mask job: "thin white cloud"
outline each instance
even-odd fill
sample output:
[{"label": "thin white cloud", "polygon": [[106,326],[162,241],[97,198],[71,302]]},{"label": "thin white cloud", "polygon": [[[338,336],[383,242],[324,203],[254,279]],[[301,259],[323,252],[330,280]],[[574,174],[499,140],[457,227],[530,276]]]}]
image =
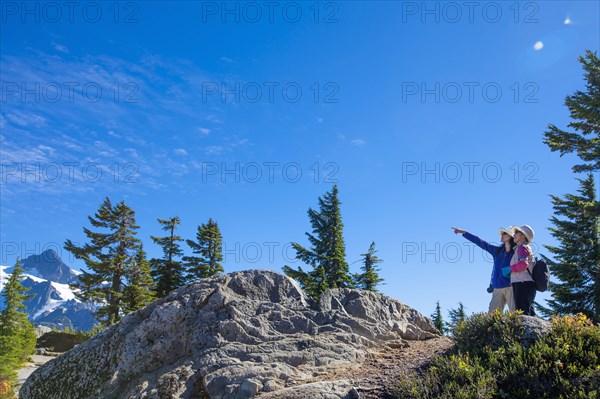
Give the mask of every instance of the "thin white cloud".
[{"label": "thin white cloud", "polygon": [[[105,142],[100,140],[96,140],[95,142],[94,140],[94,146],[96,149],[96,151],[90,155],[94,155],[103,157],[108,158],[116,158],[119,152],[114,148],[112,146]],[[94,158],[89,158],[92,159]]]},{"label": "thin white cloud", "polygon": [[175,154],[181,156],[188,156],[188,152],[184,149],[182,148],[178,148],[174,150],[174,152]]},{"label": "thin white cloud", "polygon": [[140,157],[140,155],[136,148],[125,148],[124,151],[126,153],[133,159],[139,159]]},{"label": "thin white cloud", "polygon": [[213,114],[210,114],[205,117],[205,120],[215,123],[222,124],[223,122],[222,120],[217,117],[217,116]]},{"label": "thin white cloud", "polygon": [[570,25],[572,23],[572,19],[571,21],[570,17],[566,17],[564,21],[565,26],[566,25]]},{"label": "thin white cloud", "polygon": [[211,145],[206,148],[206,153],[209,155],[217,155],[222,153],[224,149],[222,146],[216,145]]},{"label": "thin white cloud", "polygon": [[52,155],[57,152],[54,148],[44,145],[39,145],[31,147],[24,147],[16,145],[14,142],[4,140],[2,148],[2,158],[4,162],[20,164],[44,164],[52,161]]},{"label": "thin white cloud", "polygon": [[[205,73],[188,60],[169,61],[157,56],[148,56],[131,61],[113,57],[90,54],[83,56],[71,53],[67,58],[62,51],[50,54],[30,48],[25,55],[1,54],[0,59],[5,81],[42,85],[57,81],[63,90],[60,100],[53,102],[43,96],[39,102],[29,95],[25,102],[18,93],[3,104],[0,120],[3,138],[2,151],[10,155],[2,161],[28,163],[77,163],[74,179],[67,176],[68,168],[63,165],[63,179],[55,183],[31,184],[8,184],[5,193],[16,194],[38,192],[58,195],[79,192],[123,190],[138,192],[180,183],[174,179],[163,185],[165,176],[180,176],[196,172],[188,166],[191,156],[183,147],[184,142],[193,148],[212,135],[216,136],[210,147],[203,146],[204,154],[215,155],[242,151],[251,144],[247,138],[213,134],[223,128],[226,112],[219,105],[208,108],[200,95],[202,82],[209,81]],[[82,174],[82,168],[88,163],[92,163],[102,170],[102,178],[97,182],[90,182]],[[82,94],[82,87],[87,84],[98,85],[103,92],[98,101],[88,101]],[[174,137],[173,128],[186,132],[164,151],[165,137]],[[65,83],[77,82],[71,99]],[[139,184],[122,184],[131,177],[136,178]]]},{"label": "thin white cloud", "polygon": [[69,49],[65,46],[57,43],[54,43],[54,49],[58,51],[67,54],[69,53]]},{"label": "thin white cloud", "polygon": [[351,142],[352,145],[358,146],[362,146],[366,144],[366,143],[363,139],[357,138],[358,139],[353,139]]},{"label": "thin white cloud", "polygon": [[37,128],[44,126],[46,119],[39,115],[33,113],[29,113],[17,111],[6,115],[8,121],[21,127],[30,127],[28,126],[39,127]]},{"label": "thin white cloud", "polygon": [[241,146],[245,145],[249,143],[249,140],[245,138],[243,139],[241,139],[233,141],[230,145],[233,149],[233,147]]}]

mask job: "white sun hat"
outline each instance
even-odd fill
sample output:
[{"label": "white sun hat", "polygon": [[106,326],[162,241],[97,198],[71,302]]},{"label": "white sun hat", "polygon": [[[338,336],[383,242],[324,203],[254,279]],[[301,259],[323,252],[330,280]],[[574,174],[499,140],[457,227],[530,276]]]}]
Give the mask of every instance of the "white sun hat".
[{"label": "white sun hat", "polygon": [[535,234],[532,228],[528,225],[524,225],[519,227],[514,227],[515,232],[519,231],[526,237],[529,242],[532,242]]},{"label": "white sun hat", "polygon": [[504,235],[502,234],[505,233],[509,235],[509,236],[514,238],[514,228],[513,226],[509,226],[505,228],[500,228],[499,231],[500,236]]}]

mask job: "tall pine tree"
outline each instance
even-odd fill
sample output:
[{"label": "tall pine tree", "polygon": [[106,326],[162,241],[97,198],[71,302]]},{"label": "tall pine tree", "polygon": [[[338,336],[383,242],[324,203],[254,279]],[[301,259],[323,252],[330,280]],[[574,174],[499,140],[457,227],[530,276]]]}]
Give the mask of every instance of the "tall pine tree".
[{"label": "tall pine tree", "polygon": [[32,296],[25,293],[29,290],[21,285],[20,281],[23,273],[23,269],[19,260],[17,260],[14,269],[5,286],[2,292],[4,298],[5,308],[0,314],[0,381],[3,385],[2,388],[8,391],[6,395],[12,395],[13,388],[16,382],[16,372],[25,362],[28,356],[34,352],[36,343],[36,338],[33,325],[28,321],[28,317],[26,313],[22,312],[27,307],[22,303]]},{"label": "tall pine tree", "polygon": [[184,254],[179,243],[183,241],[181,237],[175,234],[175,230],[180,223],[180,218],[176,216],[168,219],[157,219],[163,230],[168,232],[168,236],[160,237],[151,236],[151,239],[157,244],[162,247],[163,253],[163,258],[158,259],[154,257],[151,261],[152,275],[155,281],[157,297],[160,298],[164,297],[177,288],[185,284],[185,267],[179,258]]},{"label": "tall pine tree", "polygon": [[129,313],[144,307],[151,303],[155,300],[154,283],[151,275],[150,264],[142,245],[140,245],[137,252],[133,263],[128,274],[128,283],[124,289],[123,293],[124,313]]},{"label": "tall pine tree", "polygon": [[448,323],[447,330],[453,331],[458,327],[460,323],[464,322],[466,319],[466,315],[465,308],[462,302],[459,302],[457,309],[450,309],[448,314],[449,316],[450,322]]},{"label": "tall pine tree", "polygon": [[317,300],[327,288],[353,287],[353,281],[349,271],[349,267],[345,259],[345,245],[343,237],[343,226],[337,185],[334,185],[331,192],[327,192],[323,198],[319,198],[319,211],[309,208],[308,214],[313,230],[312,234],[305,232],[311,245],[310,250],[295,242],[291,244],[296,251],[296,258],[311,266],[313,270],[305,272],[300,266],[297,270],[285,265],[282,270],[289,276],[297,280],[309,295]]},{"label": "tall pine tree", "polygon": [[436,329],[442,334],[446,333],[447,327],[446,329],[446,324],[443,319],[440,303],[441,302],[437,301],[435,310],[430,317]]},{"label": "tall pine tree", "polygon": [[552,151],[557,151],[562,155],[575,152],[584,163],[573,167],[574,172],[591,171],[600,171],[600,60],[594,52],[587,50],[585,57],[580,57],[580,61],[583,66],[586,83],[586,91],[577,91],[572,95],[566,97],[565,104],[569,110],[572,121],[567,126],[576,132],[567,132],[550,123],[544,141]]},{"label": "tall pine tree", "polygon": [[[563,199],[551,196],[556,214],[551,220],[555,227],[551,229],[551,233],[561,244],[557,247],[547,247],[556,260],[545,259],[549,262],[550,269],[560,282],[556,283],[552,282],[550,286],[554,299],[548,302],[548,308],[537,306],[545,314],[557,312],[561,314],[581,311],[600,323],[598,314],[600,306],[600,258],[598,254],[599,239],[598,225],[600,221],[600,201],[596,198],[595,189],[596,183],[591,176],[584,180],[580,180],[581,188],[578,195],[568,195]],[[595,53],[588,50],[584,57],[580,57],[586,83],[586,91],[577,91],[566,98],[565,104],[569,110],[572,121],[567,125],[574,132],[567,132],[550,124],[544,140],[552,151],[558,151],[561,156],[573,152],[584,162],[573,167],[573,172],[600,171],[600,60]],[[561,216],[565,219],[558,219],[557,215]]]},{"label": "tall pine tree", "polygon": [[377,292],[376,286],[382,282],[384,278],[380,278],[378,273],[380,269],[376,266],[383,261],[374,254],[378,251],[375,248],[375,242],[372,242],[366,254],[360,254],[363,258],[363,265],[361,268],[364,273],[354,274],[354,278],[356,287],[363,290],[373,291]]},{"label": "tall pine tree", "polygon": [[546,315],[555,314],[561,315],[583,313],[596,322],[600,324],[600,219],[595,213],[597,200],[593,175],[589,174],[586,179],[578,179],[580,183],[579,195],[568,194],[563,198],[551,196],[555,215],[550,219],[554,227],[550,228],[551,235],[558,241],[559,246],[545,246],[555,259],[544,257],[553,275],[558,281],[551,281],[550,288],[553,298],[547,301],[548,307],[538,306],[541,312]]},{"label": "tall pine tree", "polygon": [[208,278],[218,273],[222,273],[224,269],[221,263],[223,259],[222,248],[222,236],[217,223],[210,218],[206,224],[198,226],[196,237],[196,242],[192,240],[186,240],[187,244],[191,248],[193,253],[200,255],[198,256],[191,256],[183,258],[188,270],[188,279]]},{"label": "tall pine tree", "polygon": [[123,313],[123,291],[130,271],[134,263],[140,240],[136,236],[138,227],[135,220],[135,212],[122,201],[113,206],[108,196],[93,217],[87,216],[93,228],[104,229],[99,231],[93,231],[84,227],[84,232],[91,242],[79,247],[70,240],[66,240],[64,247],[78,259],[83,260],[90,272],[85,271],[79,277],[78,283],[71,285],[76,289],[80,290],[75,294],[82,300],[103,303],[99,308],[95,316],[103,325],[109,325],[120,320]]}]

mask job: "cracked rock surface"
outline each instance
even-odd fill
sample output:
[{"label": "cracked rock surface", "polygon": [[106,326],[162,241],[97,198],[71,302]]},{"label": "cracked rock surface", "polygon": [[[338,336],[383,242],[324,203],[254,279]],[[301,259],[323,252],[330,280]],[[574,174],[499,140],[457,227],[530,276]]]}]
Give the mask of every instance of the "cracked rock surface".
[{"label": "cracked rock surface", "polygon": [[325,292],[318,303],[308,298],[293,280],[279,273],[263,270],[247,270],[190,283],[148,306],[126,316],[122,320],[36,370],[21,387],[20,399],[147,398],[324,398],[356,398],[356,391],[349,380],[326,380],[336,370],[349,370],[360,368],[373,352],[400,347],[408,340],[424,340],[440,337],[430,320],[399,301],[376,293],[347,289],[335,289]]}]

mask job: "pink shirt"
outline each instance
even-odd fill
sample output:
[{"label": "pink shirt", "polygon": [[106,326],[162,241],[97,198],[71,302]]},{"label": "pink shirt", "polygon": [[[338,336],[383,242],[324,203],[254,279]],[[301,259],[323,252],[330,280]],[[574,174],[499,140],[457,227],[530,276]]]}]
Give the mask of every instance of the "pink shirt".
[{"label": "pink shirt", "polygon": [[526,244],[525,240],[518,245],[512,258],[510,267],[511,271],[511,283],[519,282],[534,281],[527,268],[531,269],[535,261],[535,258],[533,252],[528,244]]}]

